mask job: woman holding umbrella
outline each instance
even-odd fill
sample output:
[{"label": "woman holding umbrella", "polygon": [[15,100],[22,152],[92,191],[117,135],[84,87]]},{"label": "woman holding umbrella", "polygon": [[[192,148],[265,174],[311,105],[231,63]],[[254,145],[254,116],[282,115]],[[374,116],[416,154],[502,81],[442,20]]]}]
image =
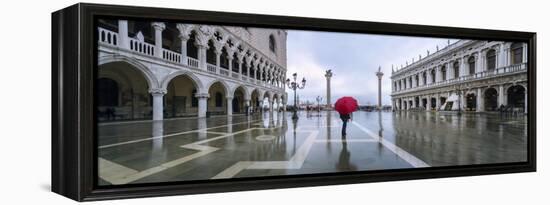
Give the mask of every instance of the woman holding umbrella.
[{"label": "woman holding umbrella", "polygon": [[338,99],[335,104],[335,110],[339,112],[341,120],[343,121],[342,132],[342,137],[346,137],[346,131],[347,123],[351,118],[351,113],[355,111],[357,111],[356,110],[358,106],[357,100],[352,97],[343,97],[339,99]]}]

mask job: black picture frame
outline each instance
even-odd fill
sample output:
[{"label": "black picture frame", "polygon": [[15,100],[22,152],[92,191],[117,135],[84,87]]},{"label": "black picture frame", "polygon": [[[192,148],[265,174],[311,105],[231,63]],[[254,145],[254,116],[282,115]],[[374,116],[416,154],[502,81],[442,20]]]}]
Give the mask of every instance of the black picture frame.
[{"label": "black picture frame", "polygon": [[[77,201],[87,201],[128,198],[206,193],[328,185],[418,179],[526,172],[536,172],[536,33],[525,32],[418,25],[355,21],[236,13],[109,5],[80,3],[52,13],[52,171],[52,191]],[[238,179],[189,182],[171,182],[155,184],[102,187],[97,187],[94,182],[97,176],[96,143],[94,139],[96,135],[94,105],[94,86],[95,78],[94,67],[97,62],[97,41],[95,35],[94,19],[105,16],[129,19],[159,19],[172,21],[183,20],[189,22],[246,26],[325,31],[434,37],[516,41],[528,43],[528,162],[457,166],[337,173]]]}]

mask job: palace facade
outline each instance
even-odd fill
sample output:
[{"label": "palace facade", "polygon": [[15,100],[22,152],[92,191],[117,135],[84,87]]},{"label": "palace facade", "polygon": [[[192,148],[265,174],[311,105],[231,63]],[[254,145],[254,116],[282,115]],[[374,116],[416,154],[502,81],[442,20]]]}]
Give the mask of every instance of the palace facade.
[{"label": "palace facade", "polygon": [[409,64],[402,68],[392,72],[391,78],[392,82],[392,105],[394,110],[456,110],[480,112],[501,110],[506,111],[527,112],[527,44],[519,42],[485,41],[473,40],[460,40],[434,53]]},{"label": "palace facade", "polygon": [[[215,26],[178,23],[117,20],[99,20],[98,29],[98,68],[97,93],[98,117],[99,121],[145,119],[161,120],[167,118],[193,116],[204,117],[208,115],[229,115],[251,111],[259,111],[266,107],[272,112],[275,106],[279,110],[286,108],[285,84],[286,74],[286,30],[243,27]],[[269,105],[262,105],[266,98]]]}]

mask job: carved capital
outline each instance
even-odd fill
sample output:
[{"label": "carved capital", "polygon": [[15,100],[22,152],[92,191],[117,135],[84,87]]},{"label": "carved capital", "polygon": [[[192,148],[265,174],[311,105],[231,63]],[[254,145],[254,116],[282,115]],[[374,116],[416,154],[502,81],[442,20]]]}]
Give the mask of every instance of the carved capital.
[{"label": "carved capital", "polygon": [[153,95],[163,95],[167,93],[167,90],[166,89],[158,88],[152,88],[154,89],[149,89],[149,93]]},{"label": "carved capital", "polygon": [[151,26],[156,30],[160,30],[161,31],[165,29],[166,27],[166,25],[164,23],[160,22],[153,22],[152,24],[151,22]]}]

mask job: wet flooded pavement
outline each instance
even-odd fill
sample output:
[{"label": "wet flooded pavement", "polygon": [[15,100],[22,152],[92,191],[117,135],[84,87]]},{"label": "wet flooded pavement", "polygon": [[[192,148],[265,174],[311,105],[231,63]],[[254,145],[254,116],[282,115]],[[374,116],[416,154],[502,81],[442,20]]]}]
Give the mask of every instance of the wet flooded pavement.
[{"label": "wet flooded pavement", "polygon": [[408,112],[355,112],[352,120],[348,125],[347,136],[341,136],[341,121],[336,112],[314,112],[309,116],[304,112],[297,121],[290,119],[291,113],[266,112],[261,115],[186,119],[168,119],[161,122],[118,122],[99,124],[98,129],[99,185],[138,183],[163,182],[265,176],[393,169],[421,167],[512,162],[525,161],[527,156],[526,117],[505,117],[487,114],[465,114],[458,116],[454,113]]}]

